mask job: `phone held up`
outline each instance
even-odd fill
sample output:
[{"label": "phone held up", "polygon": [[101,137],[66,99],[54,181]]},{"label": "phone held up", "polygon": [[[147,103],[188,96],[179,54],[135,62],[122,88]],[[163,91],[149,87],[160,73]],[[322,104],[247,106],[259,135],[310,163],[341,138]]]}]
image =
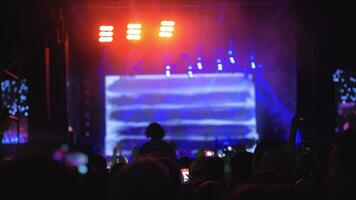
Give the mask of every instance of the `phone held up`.
[{"label": "phone held up", "polygon": [[181,168],[182,180],[183,183],[189,183],[189,179],[190,181],[189,176],[189,169],[187,168]]}]

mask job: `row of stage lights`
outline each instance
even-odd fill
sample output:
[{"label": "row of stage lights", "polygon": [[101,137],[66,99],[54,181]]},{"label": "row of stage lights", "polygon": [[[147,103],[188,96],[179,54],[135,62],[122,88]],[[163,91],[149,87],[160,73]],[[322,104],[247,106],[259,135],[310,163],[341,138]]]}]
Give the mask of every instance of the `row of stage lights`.
[{"label": "row of stage lights", "polygon": [[[99,26],[99,37],[98,41],[102,43],[108,43],[113,42],[114,36],[114,26],[110,25],[103,25]],[[127,25],[126,38],[128,40],[141,40],[142,28],[142,24],[138,23],[130,23]],[[161,21],[160,26],[160,30],[158,34],[159,37],[164,38],[169,38],[173,37],[173,35],[175,23],[174,21]]]},{"label": "row of stage lights", "polygon": [[[202,59],[201,57],[197,57],[197,61],[196,66],[197,71],[202,71],[203,69],[203,64]],[[188,65],[187,70],[187,74],[189,78],[193,78],[194,77],[193,70],[195,67],[194,65]],[[229,49],[228,54],[229,55],[228,59],[231,64],[235,64],[237,61],[233,55],[233,51]],[[218,73],[223,71],[223,64],[221,59],[216,59]],[[250,65],[249,67],[253,70],[257,68],[256,63],[253,56],[251,56],[250,59]],[[166,65],[165,68],[165,73],[166,77],[170,77],[172,73],[171,74],[171,69],[172,69],[171,65]],[[262,65],[259,65],[259,67],[262,67]]]}]

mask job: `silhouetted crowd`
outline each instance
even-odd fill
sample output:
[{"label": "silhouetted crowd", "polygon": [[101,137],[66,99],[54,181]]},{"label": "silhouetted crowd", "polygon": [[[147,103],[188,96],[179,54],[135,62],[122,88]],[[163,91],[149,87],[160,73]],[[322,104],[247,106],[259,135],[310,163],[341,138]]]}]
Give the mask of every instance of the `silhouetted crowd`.
[{"label": "silhouetted crowd", "polygon": [[[320,199],[356,199],[355,158],[356,139],[355,132],[349,131],[340,133],[331,141],[323,144],[319,144],[316,137],[308,148],[295,146],[296,131],[299,123],[294,120],[291,127],[290,140],[285,144],[281,144],[272,140],[258,140],[255,151],[251,153],[239,148],[230,155],[222,157],[216,156],[206,157],[203,152],[199,152],[195,158],[183,157],[177,158],[172,147],[163,140],[165,133],[159,124],[153,123],[148,126],[145,133],[150,140],[134,152],[135,161],[128,163],[115,148],[112,163],[108,164],[107,160],[99,154],[81,149],[77,151],[75,146],[46,141],[25,144],[14,158],[2,160],[0,167],[0,199],[19,199],[102,200],[225,200],[252,200],[271,199],[275,200]],[[187,169],[188,174],[182,175],[182,169]]]}]

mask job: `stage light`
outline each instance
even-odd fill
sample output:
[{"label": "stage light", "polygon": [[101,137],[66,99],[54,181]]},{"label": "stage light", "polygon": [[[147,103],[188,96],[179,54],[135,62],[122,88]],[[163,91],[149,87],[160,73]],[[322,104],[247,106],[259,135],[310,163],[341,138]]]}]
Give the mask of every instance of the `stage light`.
[{"label": "stage light", "polygon": [[175,24],[175,22],[173,21],[161,21],[161,25],[166,26],[174,26]]},{"label": "stage light", "polygon": [[255,62],[251,62],[251,68],[254,69],[256,68],[256,66]]},{"label": "stage light", "polygon": [[174,27],[167,27],[163,26],[163,28],[161,25],[160,30],[162,32],[173,32],[174,31]]},{"label": "stage light", "polygon": [[159,35],[161,37],[166,37],[166,38],[174,36],[173,35],[173,34],[169,32],[160,32]]},{"label": "stage light", "polygon": [[127,37],[126,35],[127,40],[139,40],[141,39],[141,35],[142,31],[141,32],[142,25],[137,23],[131,23],[127,25]]},{"label": "stage light", "polygon": [[137,23],[135,24],[128,24],[127,27],[129,29],[141,29],[142,27],[142,25]]},{"label": "stage light", "polygon": [[168,38],[172,37],[173,35],[174,28],[175,22],[173,21],[161,21],[160,31],[159,33],[159,37]]},{"label": "stage light", "polygon": [[218,70],[221,71],[223,70],[223,66],[220,62],[218,65]]},{"label": "stage light", "polygon": [[233,64],[235,64],[236,63],[234,58],[233,57],[229,57],[230,62]]},{"label": "stage light", "polygon": [[98,41],[102,43],[112,42],[113,40],[113,35],[114,35],[113,33],[114,27],[110,25],[103,25],[99,26],[99,37]]},{"label": "stage light", "polygon": [[141,36],[139,35],[127,35],[126,39],[127,37],[127,40],[140,40],[141,38]]},{"label": "stage light", "polygon": [[127,30],[127,34],[129,34],[132,35],[130,34],[135,35],[140,35],[141,34],[141,30],[132,29],[128,29],[130,30]]},{"label": "stage light", "polygon": [[188,77],[193,78],[193,72],[192,71],[188,71]]},{"label": "stage light", "polygon": [[230,49],[228,52],[229,55],[232,55],[233,53],[232,49],[231,51]]},{"label": "stage light", "polygon": [[113,36],[113,32],[101,32],[100,31],[99,36],[104,37],[112,37]]},{"label": "stage light", "polygon": [[170,65],[166,65],[166,70],[170,70]]},{"label": "stage light", "polygon": [[111,37],[100,37],[99,40],[99,42],[105,43],[106,42],[112,42],[113,40],[113,38]]},{"label": "stage light", "polygon": [[114,27],[110,25],[109,26],[103,25],[102,24],[99,28],[100,31],[113,31]]},{"label": "stage light", "polygon": [[203,69],[203,66],[201,62],[198,62],[197,65],[198,69],[201,70]]},{"label": "stage light", "polygon": [[170,71],[167,70],[166,72],[166,76],[168,77],[172,76],[171,75]]}]

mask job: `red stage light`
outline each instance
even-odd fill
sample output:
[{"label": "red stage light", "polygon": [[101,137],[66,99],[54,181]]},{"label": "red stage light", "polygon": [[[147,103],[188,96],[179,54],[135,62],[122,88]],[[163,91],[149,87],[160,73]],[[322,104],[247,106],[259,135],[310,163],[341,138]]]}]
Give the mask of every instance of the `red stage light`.
[{"label": "red stage light", "polygon": [[141,39],[141,35],[142,31],[141,32],[142,25],[137,23],[133,24],[132,25],[131,23],[127,25],[127,37],[126,35],[127,40],[139,40]]},{"label": "red stage light", "polygon": [[173,36],[173,34],[175,23],[174,21],[161,21],[161,25],[159,35],[159,37],[169,38]]},{"label": "red stage light", "polygon": [[107,25],[101,25],[99,28],[99,37],[98,41],[102,43],[111,42],[113,41],[113,33],[114,27],[110,25],[109,26]]}]

